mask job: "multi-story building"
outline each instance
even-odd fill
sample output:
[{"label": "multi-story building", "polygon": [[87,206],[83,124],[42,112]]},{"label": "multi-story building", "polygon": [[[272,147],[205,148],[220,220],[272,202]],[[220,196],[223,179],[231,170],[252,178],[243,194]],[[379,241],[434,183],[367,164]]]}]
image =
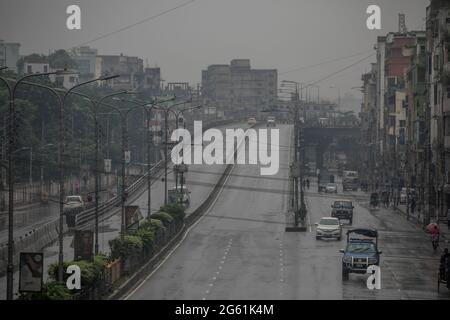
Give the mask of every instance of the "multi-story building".
[{"label": "multi-story building", "polygon": [[23,60],[23,66],[19,72],[21,74],[42,73],[50,72],[50,68],[48,59],[46,57],[42,56],[34,55],[29,55],[31,56],[24,57]]},{"label": "multi-story building", "polygon": [[158,95],[160,94],[161,86],[161,71],[159,67],[151,68],[146,67],[144,70],[144,76],[143,80],[142,87],[147,90],[150,90],[153,94]]},{"label": "multi-story building", "polygon": [[20,57],[20,44],[18,43],[11,43],[0,40],[0,67],[4,67],[4,66],[8,67],[8,69],[18,74],[18,70],[17,63]]},{"label": "multi-story building", "polygon": [[266,70],[260,69],[251,69],[249,59],[236,59],[231,61],[230,65],[210,65],[207,69],[202,71],[202,95],[207,105],[224,111],[226,116],[233,115],[237,115],[242,117],[257,116],[259,111],[276,106],[277,102],[277,90],[278,82],[276,69],[270,69]]},{"label": "multi-story building", "polygon": [[373,190],[378,181],[377,180],[378,175],[375,172],[377,165],[376,158],[378,142],[378,129],[377,90],[377,80],[376,76],[377,68],[377,64],[373,62],[371,71],[363,75],[362,74],[363,87],[362,85],[363,101],[361,108],[360,116],[361,122],[361,146],[365,148],[364,152],[361,153],[361,169],[359,170],[361,182],[365,184]]},{"label": "multi-story building", "polygon": [[135,89],[139,87],[144,76],[143,69],[143,60],[137,57],[127,56],[121,54],[119,55],[97,55],[96,60],[95,77],[99,77],[107,74],[110,75],[120,75],[120,77],[107,81],[107,85],[116,89]]},{"label": "multi-story building", "polygon": [[429,142],[430,144],[428,160],[430,164],[429,173],[429,195],[430,212],[431,216],[444,215],[446,210],[450,207],[450,4],[448,1],[436,0],[432,0],[430,6],[427,7],[427,43],[428,61],[427,84],[429,108],[428,126],[429,128]]},{"label": "multi-story building", "polygon": [[93,79],[95,75],[96,69],[96,58],[99,50],[91,48],[87,46],[78,47],[73,49],[71,53],[71,57],[77,64],[77,68],[79,73],[80,81],[87,81]]},{"label": "multi-story building", "polygon": [[419,196],[418,201],[419,208],[422,209],[425,204],[425,196],[427,169],[426,149],[427,145],[426,134],[426,112],[427,108],[426,89],[426,61],[427,56],[426,49],[426,32],[417,32],[414,41],[411,46],[412,54],[412,63],[405,73],[406,111],[406,138],[404,142],[406,147],[405,160],[402,164],[402,170],[405,181],[407,185],[416,190]]}]

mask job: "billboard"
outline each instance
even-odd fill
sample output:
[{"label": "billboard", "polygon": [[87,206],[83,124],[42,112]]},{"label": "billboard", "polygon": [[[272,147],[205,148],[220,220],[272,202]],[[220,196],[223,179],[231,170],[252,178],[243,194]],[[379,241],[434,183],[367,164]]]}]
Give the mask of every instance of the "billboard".
[{"label": "billboard", "polygon": [[41,292],[43,283],[43,253],[35,252],[20,252],[20,261],[19,284],[19,292]]},{"label": "billboard", "polygon": [[89,261],[92,260],[93,254],[93,247],[94,235],[91,230],[75,230],[74,241],[74,254],[75,260],[85,260]]}]

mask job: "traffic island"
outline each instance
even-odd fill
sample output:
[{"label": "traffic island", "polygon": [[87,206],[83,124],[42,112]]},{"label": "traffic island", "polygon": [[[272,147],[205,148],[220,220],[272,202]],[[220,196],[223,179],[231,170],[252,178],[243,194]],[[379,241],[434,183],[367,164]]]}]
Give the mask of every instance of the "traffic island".
[{"label": "traffic island", "polygon": [[[307,230],[306,224],[303,219],[299,218],[298,224],[297,222],[296,224],[295,217],[295,212],[293,211],[288,211],[285,216],[286,217],[285,232],[306,232]],[[298,216],[301,217],[300,212],[299,212]]]}]

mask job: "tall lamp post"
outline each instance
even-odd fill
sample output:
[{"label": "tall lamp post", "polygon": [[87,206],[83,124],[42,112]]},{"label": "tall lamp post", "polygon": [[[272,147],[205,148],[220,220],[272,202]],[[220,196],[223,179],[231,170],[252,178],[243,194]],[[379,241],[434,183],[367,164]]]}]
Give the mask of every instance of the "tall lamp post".
[{"label": "tall lamp post", "polygon": [[131,103],[136,105],[136,107],[129,109],[130,112],[135,109],[142,108],[146,111],[146,128],[147,134],[146,132],[147,148],[147,166],[148,170],[147,175],[147,190],[148,194],[147,205],[147,218],[150,218],[151,214],[151,173],[150,162],[151,148],[151,144],[153,137],[153,135],[150,130],[151,111],[154,109],[158,109],[157,103],[162,103],[174,100],[173,98],[167,100],[146,102],[142,101],[134,100],[128,100],[120,99],[121,101]]},{"label": "tall lamp post", "polygon": [[[13,238],[14,226],[14,189],[15,179],[14,154],[16,142],[15,123],[16,118],[15,111],[15,103],[16,91],[19,85],[26,80],[35,77],[46,76],[54,74],[61,74],[60,70],[54,72],[38,73],[25,75],[20,78],[11,86],[6,78],[0,76],[0,81],[7,87],[9,100],[9,118],[8,131],[9,135],[8,150],[8,228],[8,247],[7,270],[7,280],[6,295],[7,300],[13,300],[13,276],[14,270],[13,259],[14,243],[13,245],[14,236]],[[49,87],[41,85],[38,86],[44,87],[52,91],[57,98],[61,109],[61,100],[57,92]],[[0,70],[6,69],[5,67]]]},{"label": "tall lamp post", "polygon": [[[171,112],[172,112],[175,117],[176,125],[176,129],[178,129],[179,128],[180,118],[181,120],[180,116],[186,111],[202,108],[203,107],[202,105],[198,105],[198,106],[187,107],[177,111],[176,111],[172,109],[168,111]],[[178,188],[178,172],[175,171],[175,184],[177,190]],[[181,193],[183,189],[183,173],[182,171],[181,182]]]},{"label": "tall lamp post", "polygon": [[60,136],[59,147],[59,164],[60,168],[59,181],[60,189],[59,196],[59,206],[60,216],[59,225],[60,229],[59,236],[59,242],[58,265],[58,279],[61,283],[63,280],[63,222],[64,208],[63,210],[64,202],[64,196],[65,192],[64,187],[64,180],[63,162],[62,158],[64,153],[64,127],[63,112],[66,107],[66,101],[69,95],[73,93],[75,89],[85,85],[99,81],[105,81],[119,77],[119,75],[112,75],[110,76],[105,76],[97,78],[77,84],[64,93],[62,100],[62,112],[60,112],[60,123],[61,123],[59,135]]},{"label": "tall lamp post", "polygon": [[172,108],[182,104],[185,104],[192,101],[191,100],[189,100],[175,104],[172,105],[168,107],[163,107],[159,105],[157,106],[164,112],[165,122],[164,135],[165,145],[164,152],[165,156],[164,165],[164,180],[165,186],[164,201],[164,205],[168,205],[168,185],[167,181],[168,167],[168,114]]}]

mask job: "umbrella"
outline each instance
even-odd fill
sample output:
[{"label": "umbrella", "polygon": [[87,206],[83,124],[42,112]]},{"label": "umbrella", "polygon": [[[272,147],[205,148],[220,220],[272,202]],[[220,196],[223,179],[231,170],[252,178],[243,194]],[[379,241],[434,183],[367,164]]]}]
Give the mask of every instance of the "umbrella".
[{"label": "umbrella", "polygon": [[438,224],[433,222],[433,223],[428,224],[426,228],[427,231],[430,232],[435,229],[435,225],[438,229],[439,231],[439,226]]}]

